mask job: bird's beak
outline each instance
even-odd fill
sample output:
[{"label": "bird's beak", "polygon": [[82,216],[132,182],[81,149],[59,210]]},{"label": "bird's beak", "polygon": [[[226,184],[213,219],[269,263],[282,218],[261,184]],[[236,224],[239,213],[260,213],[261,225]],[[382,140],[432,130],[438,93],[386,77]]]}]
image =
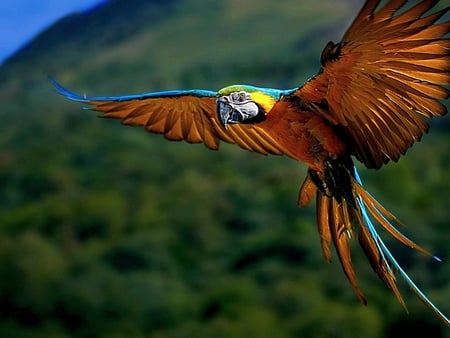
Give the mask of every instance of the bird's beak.
[{"label": "bird's beak", "polygon": [[226,129],[227,124],[233,111],[233,107],[224,100],[222,98],[218,98],[217,101],[217,112],[219,120],[223,128]]}]

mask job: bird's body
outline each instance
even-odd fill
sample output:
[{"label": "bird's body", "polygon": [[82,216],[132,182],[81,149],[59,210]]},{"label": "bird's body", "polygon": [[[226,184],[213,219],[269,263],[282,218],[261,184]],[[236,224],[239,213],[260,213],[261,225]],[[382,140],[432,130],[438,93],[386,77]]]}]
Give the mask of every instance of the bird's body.
[{"label": "bird's body", "polygon": [[330,244],[334,245],[344,271],[361,302],[367,303],[358,285],[351,261],[349,239],[356,236],[374,271],[386,282],[404,306],[394,274],[400,273],[412,290],[437,317],[450,327],[450,320],[435,307],[406,274],[378,235],[375,224],[379,224],[403,244],[427,254],[425,250],[402,235],[394,226],[399,221],[365,190],[351,158],[355,158],[369,168],[378,168],[390,161],[395,161],[428,130],[427,119],[444,115],[447,111],[441,101],[449,98],[449,91],[444,87],[450,84],[450,41],[444,37],[450,32],[450,21],[438,21],[449,9],[428,13],[438,1],[423,0],[405,9],[406,0],[390,0],[380,6],[378,0],[368,0],[339,44],[329,43],[322,52],[320,72],[299,88],[283,90],[242,85],[227,86],[217,92],[205,90],[179,90],[113,97],[84,97],[68,91],[54,82],[60,93],[73,100],[88,103],[104,117],[121,119],[124,124],[143,126],[147,131],[162,134],[169,140],[183,140],[193,143],[204,143],[209,149],[218,149],[220,141],[234,143],[247,150],[267,154],[285,155],[308,165],[308,174],[300,190],[298,204],[303,207],[316,198],[317,222],[323,251],[326,259],[331,260]]}]

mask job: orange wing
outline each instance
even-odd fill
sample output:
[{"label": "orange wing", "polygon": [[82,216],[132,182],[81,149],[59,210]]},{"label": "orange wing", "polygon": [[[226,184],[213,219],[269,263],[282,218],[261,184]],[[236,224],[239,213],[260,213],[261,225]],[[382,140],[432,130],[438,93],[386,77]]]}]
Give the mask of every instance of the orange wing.
[{"label": "orange wing", "polygon": [[286,153],[285,149],[280,145],[263,129],[255,125],[236,124],[228,125],[226,131],[220,124],[216,112],[216,92],[201,90],[180,90],[157,92],[136,95],[105,97],[86,97],[70,92],[55,81],[51,79],[59,93],[72,100],[86,103],[92,106],[92,110],[102,112],[101,117],[120,119],[124,125],[142,126],[149,132],[163,134],[168,140],[177,141],[184,140],[191,143],[204,143],[206,147],[215,150],[219,148],[220,140],[238,145],[247,150],[257,152],[265,155],[270,154],[282,155]]},{"label": "orange wing", "polygon": [[321,61],[323,66],[322,71],[293,94],[300,97],[314,111],[341,128],[355,156],[369,168],[377,168],[391,160],[395,161],[416,141],[429,129],[426,119],[446,114],[446,107],[438,101],[449,98],[449,92],[444,86],[450,84],[450,40],[443,37],[450,32],[450,21],[435,23],[450,9],[447,8],[429,15],[424,15],[439,1],[423,0],[413,7],[403,10],[406,0],[391,0],[377,10],[380,0],[368,0],[339,44],[329,43],[323,52]]}]

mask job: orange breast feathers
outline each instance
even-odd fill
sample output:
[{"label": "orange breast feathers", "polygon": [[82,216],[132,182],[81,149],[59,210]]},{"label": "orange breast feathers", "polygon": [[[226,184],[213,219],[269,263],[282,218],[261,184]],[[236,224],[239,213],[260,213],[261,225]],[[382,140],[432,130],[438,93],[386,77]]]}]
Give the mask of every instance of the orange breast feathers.
[{"label": "orange breast feathers", "polygon": [[258,125],[262,127],[288,151],[288,155],[297,160],[305,163],[311,168],[319,172],[322,171],[324,161],[328,158],[335,158],[342,154],[346,149],[344,142],[337,137],[330,125],[326,123],[324,119],[318,115],[310,111],[301,109],[297,106],[285,100],[280,100],[267,115],[267,119]]}]

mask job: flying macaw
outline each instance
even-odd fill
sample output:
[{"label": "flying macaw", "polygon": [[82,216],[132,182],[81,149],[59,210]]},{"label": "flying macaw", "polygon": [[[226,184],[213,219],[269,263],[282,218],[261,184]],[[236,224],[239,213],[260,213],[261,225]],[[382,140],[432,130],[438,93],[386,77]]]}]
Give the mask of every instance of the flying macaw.
[{"label": "flying macaw", "polygon": [[449,90],[444,87],[450,84],[450,40],[444,37],[450,32],[450,21],[438,21],[450,8],[429,13],[439,0],[422,0],[413,6],[405,7],[407,0],[391,0],[379,7],[380,0],[367,0],[340,42],[327,44],[321,55],[321,70],[301,87],[284,90],[243,85],[232,85],[218,91],[200,90],[174,90],[123,96],[99,97],[87,97],[72,93],[51,79],[59,93],[71,100],[90,104],[92,110],[101,112],[103,117],[119,119],[126,125],[142,126],[149,132],[163,134],[168,140],[201,143],[213,150],[219,149],[219,141],[234,143],[247,150],[265,154],[285,155],[308,165],[308,173],[300,189],[298,203],[302,208],[316,198],[317,222],[321,245],[326,260],[331,261],[330,244],[334,245],[344,272],[360,301],[366,305],[366,299],[359,287],[351,261],[349,238],[356,237],[374,271],[392,290],[400,303],[406,308],[396,282],[396,272],[402,277],[420,300],[449,328],[450,321],[421,291],[402,268],[378,234],[375,224],[379,224],[400,242],[425,254],[430,254],[394,228],[399,221],[365,190],[353,163],[352,156],[369,168],[377,169],[391,161],[397,161],[428,129],[427,119],[444,115],[447,111],[441,101],[449,98]]}]

